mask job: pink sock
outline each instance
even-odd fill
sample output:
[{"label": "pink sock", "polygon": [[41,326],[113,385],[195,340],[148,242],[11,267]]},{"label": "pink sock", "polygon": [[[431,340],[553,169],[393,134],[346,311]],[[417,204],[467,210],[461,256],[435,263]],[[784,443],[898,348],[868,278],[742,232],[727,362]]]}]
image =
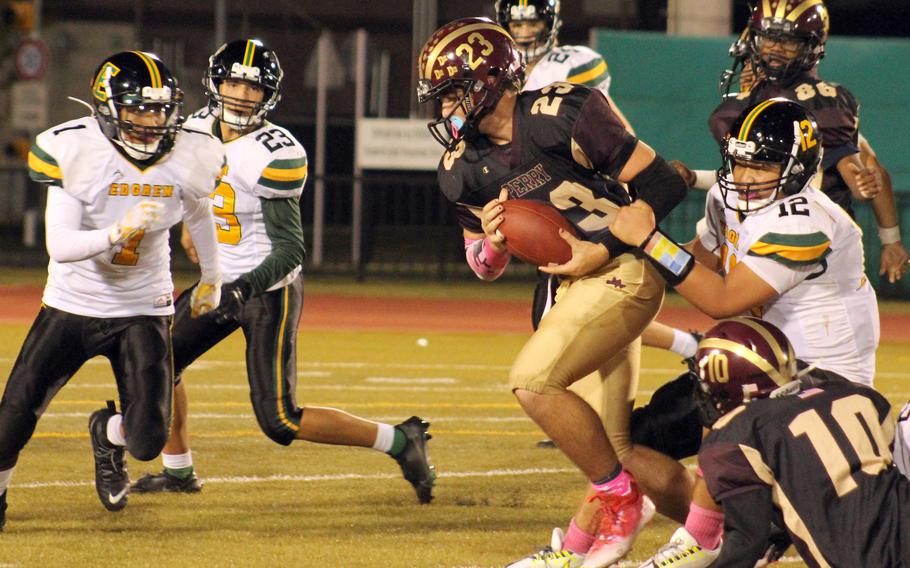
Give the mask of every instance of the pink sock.
[{"label": "pink sock", "polygon": [[581,555],[587,554],[593,543],[595,538],[594,536],[584,532],[575,522],[574,517],[570,523],[567,535],[563,543],[563,549]]},{"label": "pink sock", "polygon": [[610,493],[616,495],[625,495],[629,493],[633,479],[624,469],[619,475],[609,482],[601,484],[592,483],[592,485],[597,491]]},{"label": "pink sock", "polygon": [[690,508],[685,525],[685,528],[700,546],[706,549],[716,549],[720,543],[723,533],[724,513],[701,507],[691,502]]}]

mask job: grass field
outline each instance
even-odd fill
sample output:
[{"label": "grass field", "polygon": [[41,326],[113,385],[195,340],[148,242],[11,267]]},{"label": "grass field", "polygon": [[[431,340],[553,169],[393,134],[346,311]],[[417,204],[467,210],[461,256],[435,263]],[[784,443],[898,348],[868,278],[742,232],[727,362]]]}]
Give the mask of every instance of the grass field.
[{"label": "grass field", "polygon": [[[534,448],[542,434],[521,412],[505,385],[509,364],[526,338],[525,334],[429,333],[416,329],[409,331],[301,331],[298,353],[298,401],[305,404],[333,406],[376,420],[397,422],[416,413],[432,422],[431,456],[439,471],[435,503],[421,507],[393,460],[374,451],[296,443],[284,449],[260,435],[248,401],[241,335],[235,333],[184,374],[189,394],[194,457],[206,489],[199,495],[131,495],[129,506],[119,514],[104,511],[94,492],[92,458],[86,427],[89,413],[116,395],[109,366],[103,358],[90,361],[51,404],[30,444],[22,454],[10,488],[7,530],[0,537],[0,566],[241,566],[424,567],[501,566],[545,544],[553,526],[564,526],[582,495],[584,480],[557,451]],[[880,348],[878,385],[895,404],[910,398],[910,352],[905,344],[885,343]],[[641,402],[664,380],[683,370],[673,354],[644,350]],[[664,542],[676,526],[660,518],[645,530],[624,566],[635,566]],[[27,330],[27,324],[1,324],[0,329],[0,380],[5,380]],[[160,461],[145,463],[128,460],[132,478],[160,469]],[[376,293],[370,288],[334,282],[325,286],[334,293]],[[449,288],[447,296],[476,294],[477,287]],[[408,284],[388,293],[411,294]],[[429,339],[426,348],[416,345],[418,337]]]}]

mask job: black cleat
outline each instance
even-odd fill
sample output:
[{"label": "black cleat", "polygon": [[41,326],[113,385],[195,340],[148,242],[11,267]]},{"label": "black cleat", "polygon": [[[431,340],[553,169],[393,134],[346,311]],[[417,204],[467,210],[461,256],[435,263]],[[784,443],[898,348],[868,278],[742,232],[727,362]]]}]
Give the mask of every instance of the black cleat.
[{"label": "black cleat", "polygon": [[542,449],[556,449],[557,447],[555,443],[552,439],[545,439],[537,442],[535,447]]},{"label": "black cleat", "polygon": [[107,401],[107,408],[95,411],[91,416],[89,422],[89,430],[95,463],[95,482],[96,490],[103,506],[110,511],[119,511],[126,507],[130,488],[129,478],[124,458],[124,448],[110,443],[106,434],[107,420],[117,412],[113,401]]},{"label": "black cleat", "polygon": [[429,504],[433,499],[432,491],[436,480],[435,467],[430,465],[426,447],[427,441],[433,437],[427,433],[430,424],[418,417],[413,416],[404,422],[394,427],[403,433],[408,441],[404,450],[394,458],[400,466],[405,478],[414,488],[421,504]]},{"label": "black cleat", "polygon": [[201,491],[204,483],[198,478],[194,472],[187,477],[183,479],[172,475],[165,470],[160,473],[156,474],[147,474],[131,485],[131,491],[137,493],[158,493],[165,492],[188,493],[197,493]]},{"label": "black cleat", "polygon": [[5,525],[6,519],[5,515],[7,507],[7,502],[6,498],[8,493],[5,490],[0,496],[0,532],[3,532]]}]

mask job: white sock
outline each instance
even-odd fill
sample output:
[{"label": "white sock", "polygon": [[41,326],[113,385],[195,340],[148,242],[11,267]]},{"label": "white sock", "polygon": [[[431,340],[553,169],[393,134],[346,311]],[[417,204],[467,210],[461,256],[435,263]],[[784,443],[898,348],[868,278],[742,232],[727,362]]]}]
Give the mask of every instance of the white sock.
[{"label": "white sock", "polygon": [[7,470],[0,471],[0,494],[6,491],[9,486],[11,477],[14,469],[14,467]]},{"label": "white sock", "polygon": [[380,423],[377,429],[377,436],[372,448],[378,451],[386,453],[390,451],[392,447],[394,439],[394,427],[388,424]]},{"label": "white sock", "polygon": [[192,453],[189,449],[186,453],[180,454],[162,454],[162,458],[163,466],[168,469],[179,469],[193,466]]},{"label": "white sock", "polygon": [[673,329],[673,340],[669,350],[685,358],[691,357],[695,355],[697,351],[697,345],[698,343],[695,338],[691,333],[681,331],[677,329]]},{"label": "white sock", "polygon": [[111,416],[108,421],[106,427],[106,434],[109,441],[113,444],[119,446],[126,446],[126,440],[121,428],[122,422],[122,414],[117,413]]}]

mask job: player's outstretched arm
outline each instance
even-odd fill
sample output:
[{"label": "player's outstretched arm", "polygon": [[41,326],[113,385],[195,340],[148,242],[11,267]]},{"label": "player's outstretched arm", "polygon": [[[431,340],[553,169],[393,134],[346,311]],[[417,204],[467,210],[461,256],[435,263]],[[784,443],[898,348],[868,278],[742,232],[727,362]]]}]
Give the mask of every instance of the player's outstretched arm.
[{"label": "player's outstretched arm", "polygon": [[184,212],[184,222],[194,244],[198,257],[201,273],[200,280],[191,297],[191,312],[194,317],[207,313],[218,306],[221,298],[221,271],[218,256],[215,222],[209,197],[198,198],[187,196],[183,198]]},{"label": "player's outstretched arm", "polygon": [[654,214],[646,203],[637,200],[630,206],[621,208],[610,229],[615,236],[628,244],[639,247],[646,253],[646,257],[662,269],[670,284],[691,303],[708,315],[715,318],[731,317],[759,305],[778,295],[775,289],[743,263],[737,264],[725,277],[697,262],[692,254],[657,230]]},{"label": "player's outstretched arm", "polygon": [[887,170],[878,160],[875,152],[865,137],[859,134],[860,159],[867,168],[877,171],[881,181],[881,192],[872,200],[871,205],[877,222],[879,238],[882,245],[880,257],[880,275],[887,275],[889,282],[894,283],[905,275],[910,257],[901,240],[899,221],[895,200],[891,176]]}]

